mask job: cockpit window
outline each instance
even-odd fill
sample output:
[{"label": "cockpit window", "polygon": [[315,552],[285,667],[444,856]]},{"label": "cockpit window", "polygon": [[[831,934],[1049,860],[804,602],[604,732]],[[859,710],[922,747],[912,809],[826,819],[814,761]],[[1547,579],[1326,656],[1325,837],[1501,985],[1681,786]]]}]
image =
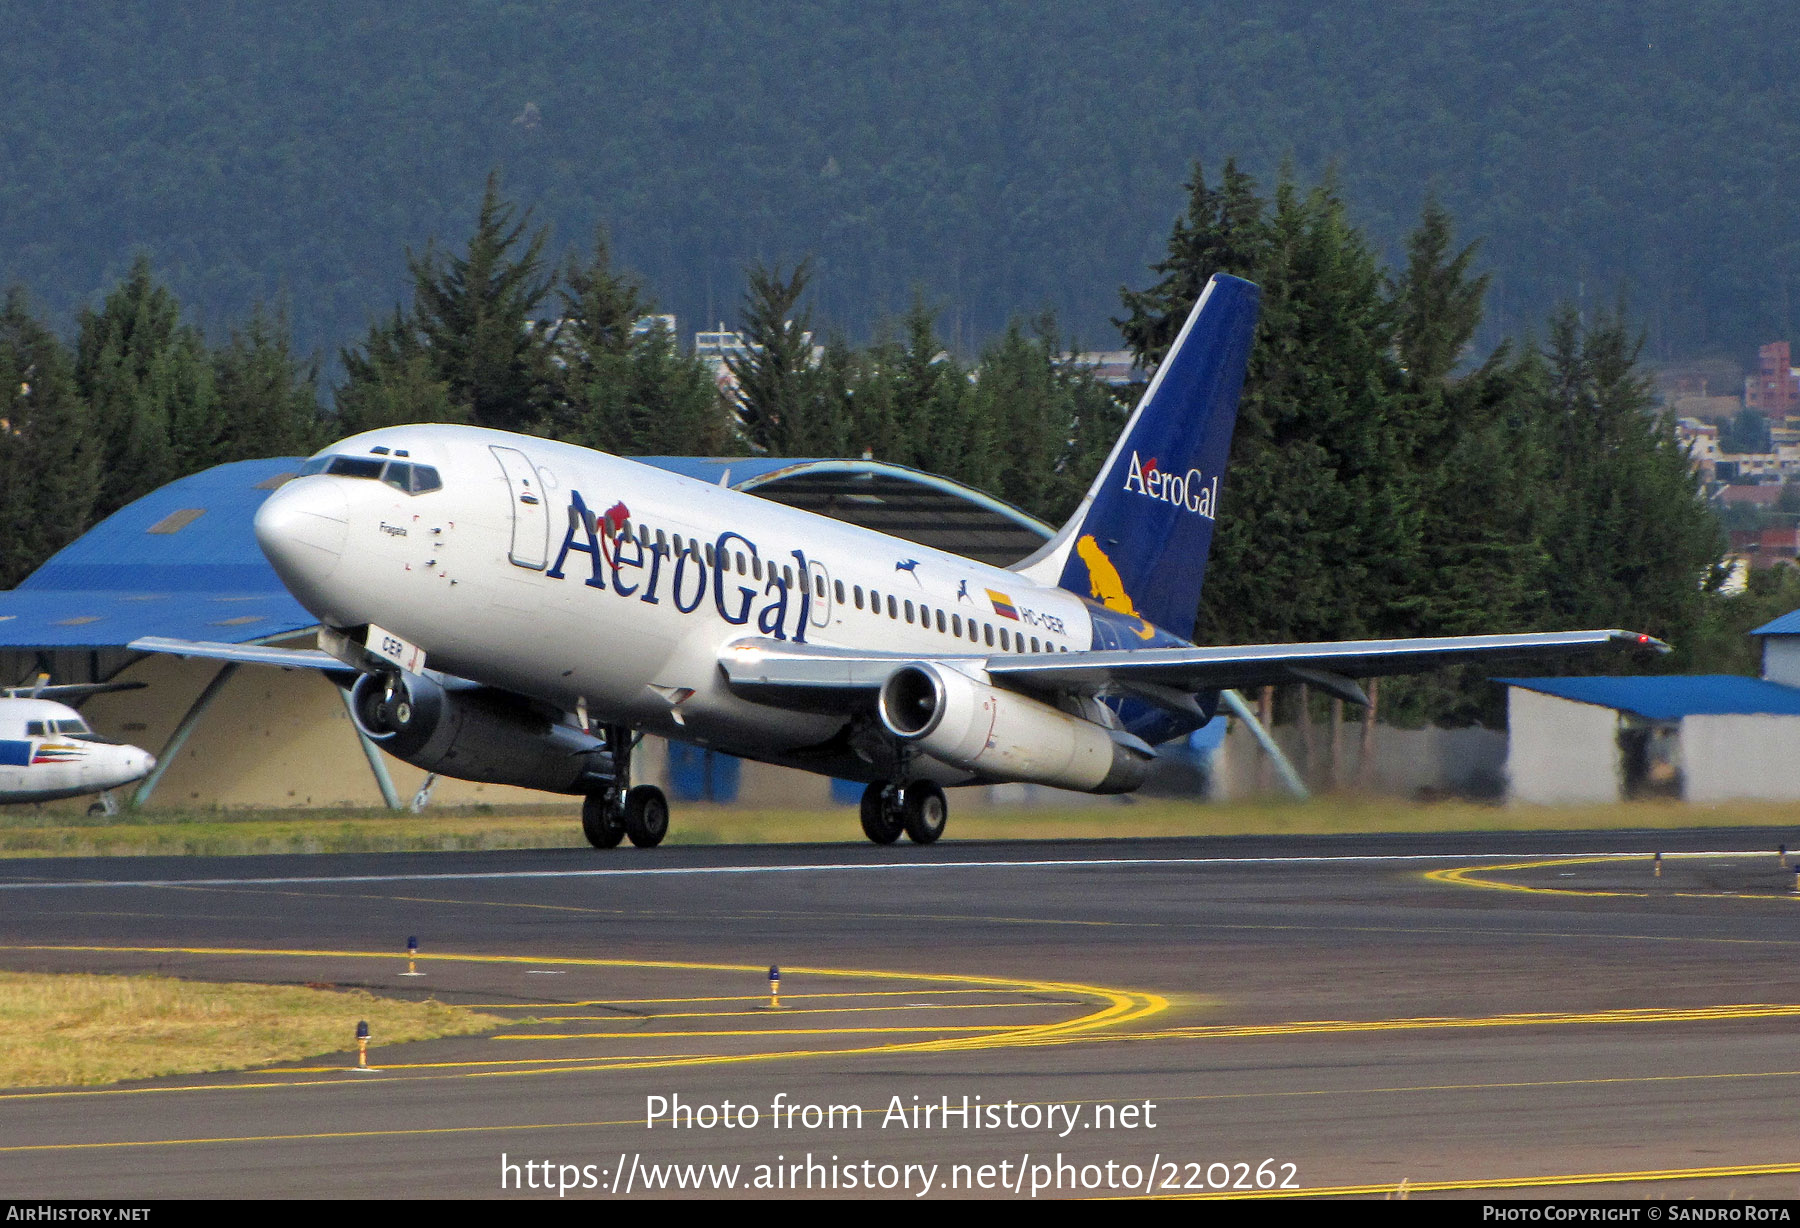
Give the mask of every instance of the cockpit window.
[{"label": "cockpit window", "polygon": [[55,722],[58,733],[65,734],[86,734],[90,731],[84,720],[78,718],[62,720]]},{"label": "cockpit window", "polygon": [[443,484],[437,470],[430,466],[412,464],[404,461],[387,461],[374,457],[359,457],[340,454],[324,454],[307,460],[299,471],[302,477],[321,473],[358,479],[379,480],[404,493],[415,494],[441,489]]},{"label": "cockpit window", "polygon": [[31,721],[27,723],[26,732],[28,737],[37,737],[46,736],[46,723],[42,721]]}]

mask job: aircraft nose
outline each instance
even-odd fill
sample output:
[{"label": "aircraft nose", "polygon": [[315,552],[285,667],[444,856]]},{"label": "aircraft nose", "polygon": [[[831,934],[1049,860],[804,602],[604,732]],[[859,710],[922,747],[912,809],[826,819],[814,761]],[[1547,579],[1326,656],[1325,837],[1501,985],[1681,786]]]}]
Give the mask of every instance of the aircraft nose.
[{"label": "aircraft nose", "polygon": [[254,518],[254,532],[259,545],[286,586],[303,603],[311,607],[319,595],[319,586],[334,573],[342,560],[348,525],[348,501],[338,482],[331,480],[298,479],[279,488],[264,501]]}]

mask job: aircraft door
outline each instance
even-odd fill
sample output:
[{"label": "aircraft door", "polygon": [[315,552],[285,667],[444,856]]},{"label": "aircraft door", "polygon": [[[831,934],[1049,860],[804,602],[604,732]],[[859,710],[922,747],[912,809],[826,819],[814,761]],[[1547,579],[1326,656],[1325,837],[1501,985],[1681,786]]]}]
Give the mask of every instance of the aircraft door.
[{"label": "aircraft door", "polygon": [[512,514],[512,535],[509,559],[514,565],[541,571],[547,566],[549,515],[542,479],[529,459],[517,449],[490,445],[508,481]]},{"label": "aircraft door", "polygon": [[809,559],[807,569],[807,582],[811,585],[810,622],[813,626],[823,628],[830,625],[833,610],[832,593],[832,583],[828,572],[823,563]]}]

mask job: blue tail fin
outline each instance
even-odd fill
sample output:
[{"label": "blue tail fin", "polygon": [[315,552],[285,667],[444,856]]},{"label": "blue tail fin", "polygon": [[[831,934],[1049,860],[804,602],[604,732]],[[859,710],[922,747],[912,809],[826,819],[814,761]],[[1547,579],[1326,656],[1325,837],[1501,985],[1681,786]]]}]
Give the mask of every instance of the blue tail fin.
[{"label": "blue tail fin", "polygon": [[1260,297],[1257,285],[1218,273],[1212,277],[1081,505],[1053,540],[1015,569],[1039,583],[1056,585],[1187,639],[1191,638]]}]

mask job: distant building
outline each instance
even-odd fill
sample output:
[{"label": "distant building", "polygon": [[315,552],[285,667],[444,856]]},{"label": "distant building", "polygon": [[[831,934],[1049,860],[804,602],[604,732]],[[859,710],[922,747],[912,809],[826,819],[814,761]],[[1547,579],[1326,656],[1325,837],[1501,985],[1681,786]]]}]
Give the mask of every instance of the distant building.
[{"label": "distant building", "polygon": [[1759,370],[1745,378],[1744,406],[1762,413],[1772,420],[1783,420],[1800,413],[1800,371],[1792,367],[1789,342],[1781,341],[1766,344],[1759,348]]},{"label": "distant building", "polygon": [[1133,354],[1129,351],[1072,352],[1057,360],[1057,366],[1088,370],[1098,382],[1114,388],[1147,381],[1150,374],[1136,365]]},{"label": "distant building", "polygon": [[[728,360],[734,358],[741,360],[755,353],[756,347],[735,331],[726,329],[722,321],[715,330],[696,332],[694,336],[694,355],[707,364],[720,391],[735,402],[739,392],[739,385]],[[823,346],[812,345],[810,362],[816,365],[823,359]],[[810,345],[813,334],[809,331],[803,334],[803,340]]]},{"label": "distant building", "polygon": [[1510,799],[1536,803],[1608,802],[1638,796],[1665,796],[1693,802],[1713,802],[1739,798],[1800,800],[1800,775],[1792,767],[1800,758],[1800,610],[1755,629],[1763,648],[1762,678],[1729,675],[1499,679],[1508,687],[1508,748],[1506,766]]},{"label": "distant building", "polygon": [[1731,530],[1729,536],[1729,549],[1731,554],[1746,559],[1752,568],[1760,570],[1781,563],[1793,563],[1800,554],[1800,528],[1791,525],[1744,530]]}]

